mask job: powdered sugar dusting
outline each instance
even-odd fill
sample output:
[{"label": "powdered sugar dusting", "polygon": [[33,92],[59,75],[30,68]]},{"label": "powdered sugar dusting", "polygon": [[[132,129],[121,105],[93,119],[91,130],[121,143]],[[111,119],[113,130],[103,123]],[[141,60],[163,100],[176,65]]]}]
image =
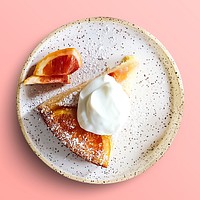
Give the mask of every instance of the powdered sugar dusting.
[{"label": "powdered sugar dusting", "polygon": [[63,107],[72,106],[77,106],[79,98],[80,91],[76,91],[72,93],[70,93],[70,95],[66,97],[61,101],[58,103],[58,106],[65,106]]},{"label": "powdered sugar dusting", "polygon": [[[107,153],[102,148],[102,143],[94,143],[89,141],[90,137],[90,133],[82,135],[79,134],[78,137],[73,135],[77,134],[77,129],[78,123],[74,119],[70,120],[63,118],[61,123],[58,119],[57,117],[58,116],[53,113],[55,112],[50,111],[49,107],[45,106],[43,106],[43,107],[40,111],[46,123],[50,129],[53,133],[55,137],[59,139],[64,145],[83,158],[94,163],[104,165],[104,164],[108,159]],[[98,147],[95,146],[98,145]],[[68,129],[69,131],[66,130]],[[86,135],[87,134],[88,138]],[[94,147],[92,146],[95,145]]]}]

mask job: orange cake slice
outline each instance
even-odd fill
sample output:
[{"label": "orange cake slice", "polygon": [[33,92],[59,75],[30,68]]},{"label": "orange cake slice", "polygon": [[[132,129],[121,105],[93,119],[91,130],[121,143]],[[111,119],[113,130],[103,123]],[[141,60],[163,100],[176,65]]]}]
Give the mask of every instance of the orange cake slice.
[{"label": "orange cake slice", "polygon": [[[37,107],[39,112],[47,125],[55,136],[67,147],[73,152],[82,158],[90,162],[107,168],[109,164],[112,146],[112,135],[100,135],[93,133],[87,131],[81,128],[77,120],[77,107],[80,91],[91,81],[88,81],[55,96],[43,103]],[[119,82],[127,93],[130,87],[126,87],[133,84],[132,83],[135,67],[136,69],[137,63],[133,56],[127,56],[122,60],[121,64],[111,69],[107,69],[103,74],[107,74],[114,77],[117,82]]]}]

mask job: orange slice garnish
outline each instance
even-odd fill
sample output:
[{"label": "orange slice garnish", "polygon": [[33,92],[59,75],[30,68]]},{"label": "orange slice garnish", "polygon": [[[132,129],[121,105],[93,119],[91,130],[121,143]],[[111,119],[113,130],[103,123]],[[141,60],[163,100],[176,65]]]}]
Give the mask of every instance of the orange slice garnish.
[{"label": "orange slice garnish", "polygon": [[37,76],[31,75],[33,76],[28,77],[24,82],[25,85],[36,84],[40,84],[55,83],[62,83],[69,84],[70,82],[70,75],[61,75],[45,76]]},{"label": "orange slice garnish", "polygon": [[49,54],[45,57],[37,64],[34,73],[33,71],[33,75],[40,76],[62,75],[68,75],[72,73],[78,69],[82,64],[82,61],[80,53],[74,48],[68,48],[60,50],[51,53]]},{"label": "orange slice garnish", "polygon": [[69,75],[76,71],[78,68],[82,66],[82,59],[80,53],[74,48],[68,48],[60,50],[51,53],[46,56],[40,61],[37,64],[34,71],[32,76],[28,77],[24,82],[25,85],[30,84],[37,84],[58,83],[69,83]]}]

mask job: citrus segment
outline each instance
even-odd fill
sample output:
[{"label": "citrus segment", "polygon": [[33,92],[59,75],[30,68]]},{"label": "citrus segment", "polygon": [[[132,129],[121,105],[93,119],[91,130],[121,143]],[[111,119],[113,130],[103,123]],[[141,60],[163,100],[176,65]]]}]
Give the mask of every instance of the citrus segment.
[{"label": "citrus segment", "polygon": [[29,77],[24,81],[24,85],[39,84],[55,83],[64,83],[69,84],[70,82],[70,75],[50,76],[34,76],[34,75]]},{"label": "citrus segment", "polygon": [[34,84],[38,84],[59,83],[66,83],[66,84],[70,83],[70,75],[78,69],[82,64],[82,59],[80,53],[74,48],[67,48],[65,49],[59,50],[51,53],[46,56],[40,61],[37,64],[34,71],[32,76],[28,77],[24,82],[24,85]]},{"label": "citrus segment", "polygon": [[[79,65],[77,59],[72,55],[63,55],[65,56],[60,56],[50,61],[49,62],[43,69],[43,75],[41,76],[51,76],[52,74],[55,75],[63,75],[70,74],[77,70],[79,67]],[[34,73],[34,75],[39,75],[36,73]]]},{"label": "citrus segment", "polygon": [[72,73],[78,69],[82,64],[82,59],[80,53],[74,48],[67,48],[65,49],[59,50],[51,53],[49,54],[41,60],[41,61],[37,63],[36,67],[33,73],[33,75],[42,76],[61,75],[67,75]]}]

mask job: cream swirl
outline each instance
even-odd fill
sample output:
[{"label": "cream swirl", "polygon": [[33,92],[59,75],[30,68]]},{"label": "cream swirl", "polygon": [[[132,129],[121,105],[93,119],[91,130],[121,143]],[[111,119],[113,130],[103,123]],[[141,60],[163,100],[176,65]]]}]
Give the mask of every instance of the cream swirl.
[{"label": "cream swirl", "polygon": [[130,107],[129,99],[127,95],[120,84],[116,82],[114,78],[108,75],[104,75],[98,77],[90,82],[80,93],[78,104],[77,117],[80,126],[87,131],[97,134],[102,135],[109,135],[116,134],[117,132],[126,120],[129,113]]}]

